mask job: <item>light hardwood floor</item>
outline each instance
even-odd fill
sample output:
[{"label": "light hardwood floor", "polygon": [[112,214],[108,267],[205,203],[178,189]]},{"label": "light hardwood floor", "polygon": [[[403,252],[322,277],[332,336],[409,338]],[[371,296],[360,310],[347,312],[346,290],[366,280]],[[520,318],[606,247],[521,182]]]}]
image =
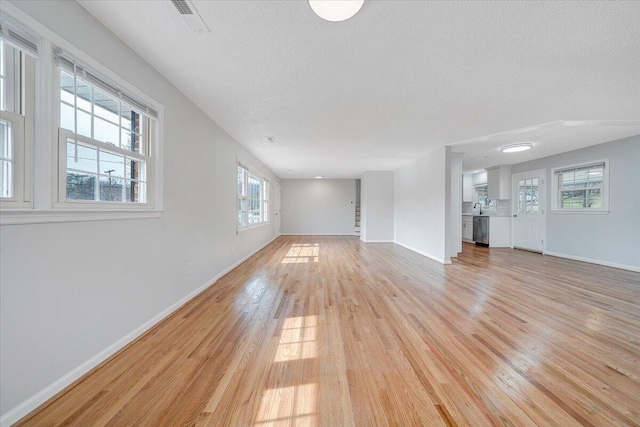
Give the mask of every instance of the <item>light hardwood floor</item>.
[{"label": "light hardwood floor", "polygon": [[640,274],[509,249],[487,249],[465,244],[461,257],[446,267],[393,244],[365,244],[351,237],[282,236],[95,371],[22,421],[19,425],[252,426],[481,426],[490,425],[591,426],[640,425]]}]

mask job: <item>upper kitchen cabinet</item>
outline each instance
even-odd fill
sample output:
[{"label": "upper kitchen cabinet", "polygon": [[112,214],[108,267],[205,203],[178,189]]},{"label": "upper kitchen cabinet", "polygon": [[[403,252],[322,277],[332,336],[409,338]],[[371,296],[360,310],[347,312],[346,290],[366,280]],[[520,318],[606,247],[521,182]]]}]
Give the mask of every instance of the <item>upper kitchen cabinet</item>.
[{"label": "upper kitchen cabinet", "polygon": [[487,176],[488,198],[492,200],[504,200],[511,199],[511,166],[498,166],[487,169]]}]

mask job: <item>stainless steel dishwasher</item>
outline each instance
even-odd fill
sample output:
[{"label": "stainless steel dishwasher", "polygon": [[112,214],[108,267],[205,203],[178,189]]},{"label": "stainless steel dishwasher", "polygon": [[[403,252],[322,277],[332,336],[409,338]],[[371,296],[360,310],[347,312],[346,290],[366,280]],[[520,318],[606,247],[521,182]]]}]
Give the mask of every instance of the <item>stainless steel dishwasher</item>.
[{"label": "stainless steel dishwasher", "polygon": [[489,216],[473,216],[473,240],[477,245],[484,246],[489,246]]}]

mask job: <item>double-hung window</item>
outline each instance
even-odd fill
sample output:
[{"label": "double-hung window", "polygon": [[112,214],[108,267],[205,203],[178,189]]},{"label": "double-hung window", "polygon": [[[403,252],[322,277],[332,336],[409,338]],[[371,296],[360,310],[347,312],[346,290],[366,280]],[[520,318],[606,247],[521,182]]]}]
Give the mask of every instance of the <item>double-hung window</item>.
[{"label": "double-hung window", "polygon": [[157,112],[102,77],[91,69],[64,52],[56,52],[59,107],[58,151],[59,155],[58,204],[66,206],[94,207],[98,205],[102,208],[151,207],[152,177],[154,140],[157,134],[156,125]]},{"label": "double-hung window", "polygon": [[242,161],[238,161],[237,170],[237,223],[238,229],[242,229],[247,228],[268,222],[269,218],[268,214],[269,200],[269,181],[258,171]]},{"label": "double-hung window", "polygon": [[38,53],[37,39],[5,21],[1,22],[0,29],[0,203],[1,208],[22,208],[30,206],[32,189],[31,170],[34,110],[35,70],[35,63]]},{"label": "double-hung window", "polygon": [[609,174],[608,159],[593,162],[557,168],[553,170],[554,183],[553,187],[554,211],[561,212],[585,212],[602,213],[608,211],[608,178]]}]

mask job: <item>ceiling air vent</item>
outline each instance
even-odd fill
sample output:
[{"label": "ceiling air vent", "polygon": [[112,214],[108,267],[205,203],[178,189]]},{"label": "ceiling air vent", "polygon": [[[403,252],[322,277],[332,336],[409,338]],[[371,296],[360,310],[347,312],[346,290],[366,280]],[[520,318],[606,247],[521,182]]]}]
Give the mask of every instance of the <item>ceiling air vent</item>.
[{"label": "ceiling air vent", "polygon": [[181,15],[191,15],[194,13],[193,12],[185,0],[171,0],[174,5]]},{"label": "ceiling air vent", "polygon": [[171,0],[173,4],[176,8],[184,20],[188,25],[192,31],[201,33],[205,32],[209,32],[209,29],[201,17],[197,10],[193,4],[190,0]]}]

